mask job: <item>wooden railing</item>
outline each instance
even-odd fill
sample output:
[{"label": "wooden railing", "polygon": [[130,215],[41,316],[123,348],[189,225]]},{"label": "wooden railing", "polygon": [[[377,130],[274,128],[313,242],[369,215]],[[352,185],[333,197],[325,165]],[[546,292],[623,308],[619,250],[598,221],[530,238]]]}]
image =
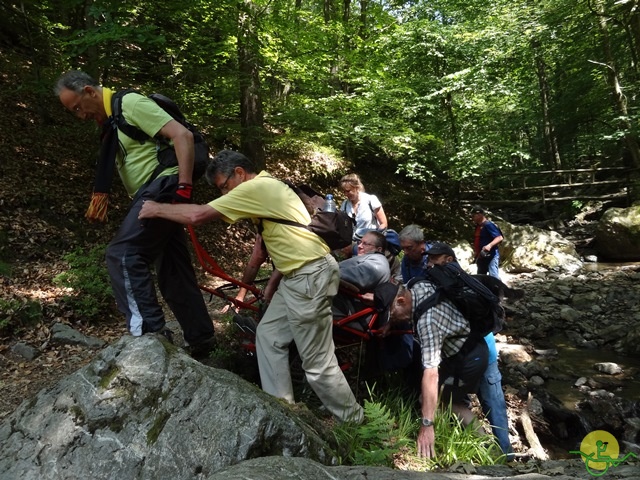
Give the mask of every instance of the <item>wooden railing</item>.
[{"label": "wooden railing", "polygon": [[[525,203],[541,203],[577,200],[595,200],[610,201],[622,198],[629,198],[632,169],[624,167],[557,170],[505,173],[489,175],[483,179],[486,183],[482,188],[475,188],[461,189],[461,200],[466,203],[477,202],[484,204]],[[609,177],[618,174],[621,178],[602,180],[597,180],[598,174],[605,174]],[[596,187],[597,193],[584,193],[585,187]],[[527,198],[517,198],[523,196]]]}]

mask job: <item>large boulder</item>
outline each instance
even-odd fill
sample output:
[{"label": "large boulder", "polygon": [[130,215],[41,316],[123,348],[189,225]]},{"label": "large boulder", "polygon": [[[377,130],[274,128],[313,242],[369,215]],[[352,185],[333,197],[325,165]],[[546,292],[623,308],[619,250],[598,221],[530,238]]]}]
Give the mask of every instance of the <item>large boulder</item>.
[{"label": "large boulder", "polygon": [[640,204],[636,204],[628,208],[612,208],[607,210],[603,215],[597,225],[595,240],[595,245],[599,256],[609,260],[628,261],[635,261],[640,260]]},{"label": "large boulder", "polygon": [[220,469],[247,459],[264,456],[298,456],[310,458],[322,464],[333,464],[337,459],[318,432],[318,425],[312,427],[286,405],[230,372],[205,366],[195,361],[172,345],[151,335],[136,338],[128,336],[103,350],[93,362],[23,404],[0,424],[0,479],[58,479],[81,478],[104,479],[182,479],[205,478]]},{"label": "large boulder", "polygon": [[505,222],[496,222],[503,232],[505,239],[500,246],[501,259],[500,264],[501,268],[510,273],[518,273],[552,269],[572,273],[582,268],[583,264],[574,244],[554,231],[548,231],[529,225],[515,225]]},{"label": "large boulder", "polygon": [[[500,268],[508,273],[522,273],[553,269],[564,272],[573,273],[582,268],[583,264],[574,244],[561,236],[556,232],[544,230],[533,226],[511,224],[503,220],[494,220],[503,232],[504,238],[500,245]],[[473,249],[468,242],[459,241],[452,244],[459,262],[462,268],[469,271],[474,271],[473,260]]]}]

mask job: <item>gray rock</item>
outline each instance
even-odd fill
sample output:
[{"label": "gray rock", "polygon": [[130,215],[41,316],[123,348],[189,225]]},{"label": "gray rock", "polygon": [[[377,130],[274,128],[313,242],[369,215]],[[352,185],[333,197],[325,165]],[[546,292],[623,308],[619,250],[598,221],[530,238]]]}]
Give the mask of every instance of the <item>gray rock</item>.
[{"label": "gray rock", "polygon": [[628,208],[610,208],[603,215],[598,223],[595,236],[595,244],[599,254],[610,260],[627,261],[640,260],[640,205],[635,205]]},{"label": "gray rock", "polygon": [[542,386],[545,382],[545,380],[541,377],[537,375],[534,375],[529,379],[529,383],[534,386]]},{"label": "gray rock", "polygon": [[[443,472],[397,470],[385,467],[351,466],[325,467],[307,459],[286,457],[266,457],[246,461],[221,470],[210,476],[208,480],[359,480],[468,480],[509,479],[513,478],[521,480],[573,480],[577,478],[587,478],[583,462],[579,460],[567,460],[520,464],[512,466],[502,465],[479,467],[459,464],[460,468],[455,471]],[[630,471],[623,478],[634,478]]]},{"label": "gray rock", "polygon": [[575,387],[580,387],[586,384],[588,380],[586,377],[579,377],[574,384]]},{"label": "gray rock", "polygon": [[57,323],[52,326],[51,331],[52,335],[51,342],[56,344],[80,345],[92,348],[100,348],[104,347],[105,343],[103,340],[95,337],[90,337],[83,334],[63,323]]},{"label": "gray rock", "polygon": [[31,346],[23,342],[17,342],[12,348],[12,352],[20,356],[29,361],[32,361],[40,355],[40,351],[38,349]]},{"label": "gray rock", "polygon": [[578,321],[582,317],[582,313],[568,306],[563,306],[560,310],[560,318],[565,321],[571,322],[573,323]]},{"label": "gray rock", "polygon": [[196,362],[174,346],[153,336],[132,337],[126,336],[100,353],[90,364],[24,403],[0,424],[0,479],[8,480],[91,478],[96,479],[183,479],[204,478],[218,470],[246,459],[263,456],[304,456],[328,465],[336,461],[334,455],[319,433],[286,405],[230,372],[211,368]]},{"label": "gray rock", "polygon": [[507,272],[513,273],[555,269],[559,272],[575,272],[584,266],[573,243],[560,236],[557,232],[544,230],[528,225],[515,225],[502,221],[497,223],[505,235],[505,240],[500,244],[501,260],[501,267]]},{"label": "gray rock", "polygon": [[613,362],[603,362],[594,364],[594,368],[600,372],[605,373],[611,375],[615,375],[623,372],[622,368],[617,364]]}]

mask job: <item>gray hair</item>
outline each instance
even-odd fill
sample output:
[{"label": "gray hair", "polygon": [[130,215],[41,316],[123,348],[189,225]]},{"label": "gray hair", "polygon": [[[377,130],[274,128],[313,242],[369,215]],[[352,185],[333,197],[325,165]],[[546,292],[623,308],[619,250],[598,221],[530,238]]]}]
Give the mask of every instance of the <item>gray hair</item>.
[{"label": "gray hair", "polygon": [[79,94],[82,94],[85,86],[90,86],[99,90],[102,88],[96,80],[85,72],[77,70],[72,70],[59,77],[54,88],[54,93],[59,96],[64,89],[67,89]]},{"label": "gray hair", "polygon": [[255,165],[246,156],[238,152],[230,150],[221,150],[209,164],[206,170],[205,177],[210,186],[215,184],[215,178],[217,175],[230,176],[232,175],[236,167],[241,167],[248,173],[255,173]]},{"label": "gray hair", "polygon": [[400,231],[399,236],[399,240],[406,240],[414,242],[424,242],[424,234],[422,228],[418,225],[412,224],[405,227]]}]

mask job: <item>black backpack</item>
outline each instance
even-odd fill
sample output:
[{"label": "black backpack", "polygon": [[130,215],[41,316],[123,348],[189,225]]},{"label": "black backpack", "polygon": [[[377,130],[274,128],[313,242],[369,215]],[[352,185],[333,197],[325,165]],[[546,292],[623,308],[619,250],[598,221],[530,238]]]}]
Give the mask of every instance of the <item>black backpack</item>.
[{"label": "black backpack", "polygon": [[491,332],[497,333],[503,329],[505,318],[505,313],[500,303],[500,299],[478,280],[465,272],[456,263],[448,263],[444,265],[436,265],[426,270],[424,277],[416,277],[407,284],[407,289],[421,281],[430,281],[436,288],[435,292],[418,305],[414,314],[414,322],[418,320],[425,312],[445,299],[450,300],[463,316],[469,321],[471,332],[461,351],[467,350]]},{"label": "black backpack", "polygon": [[325,201],[324,196],[319,193],[309,186],[305,184],[301,185],[295,185],[289,181],[283,180],[299,197],[305,206],[311,217],[311,223],[307,225],[285,219],[271,218],[262,218],[266,220],[307,229],[321,237],[327,244],[331,250],[339,249],[351,245],[355,220],[343,211],[328,212],[322,211]]},{"label": "black backpack", "polygon": [[[194,148],[195,152],[194,159],[193,182],[200,178],[205,172],[209,162],[209,148],[202,133],[192,124],[187,120],[173,100],[161,94],[155,93],[147,96],[154,101],[175,120],[192,132],[194,139]],[[112,115],[119,130],[132,139],[143,143],[149,140],[150,136],[140,129],[128,123],[122,114],[122,98],[129,93],[140,93],[133,90],[123,90],[114,94],[111,101]],[[164,169],[178,165],[178,161],[173,147],[168,140],[160,135],[156,135],[155,139],[157,144],[159,166],[154,171],[148,182],[153,181]]]}]

